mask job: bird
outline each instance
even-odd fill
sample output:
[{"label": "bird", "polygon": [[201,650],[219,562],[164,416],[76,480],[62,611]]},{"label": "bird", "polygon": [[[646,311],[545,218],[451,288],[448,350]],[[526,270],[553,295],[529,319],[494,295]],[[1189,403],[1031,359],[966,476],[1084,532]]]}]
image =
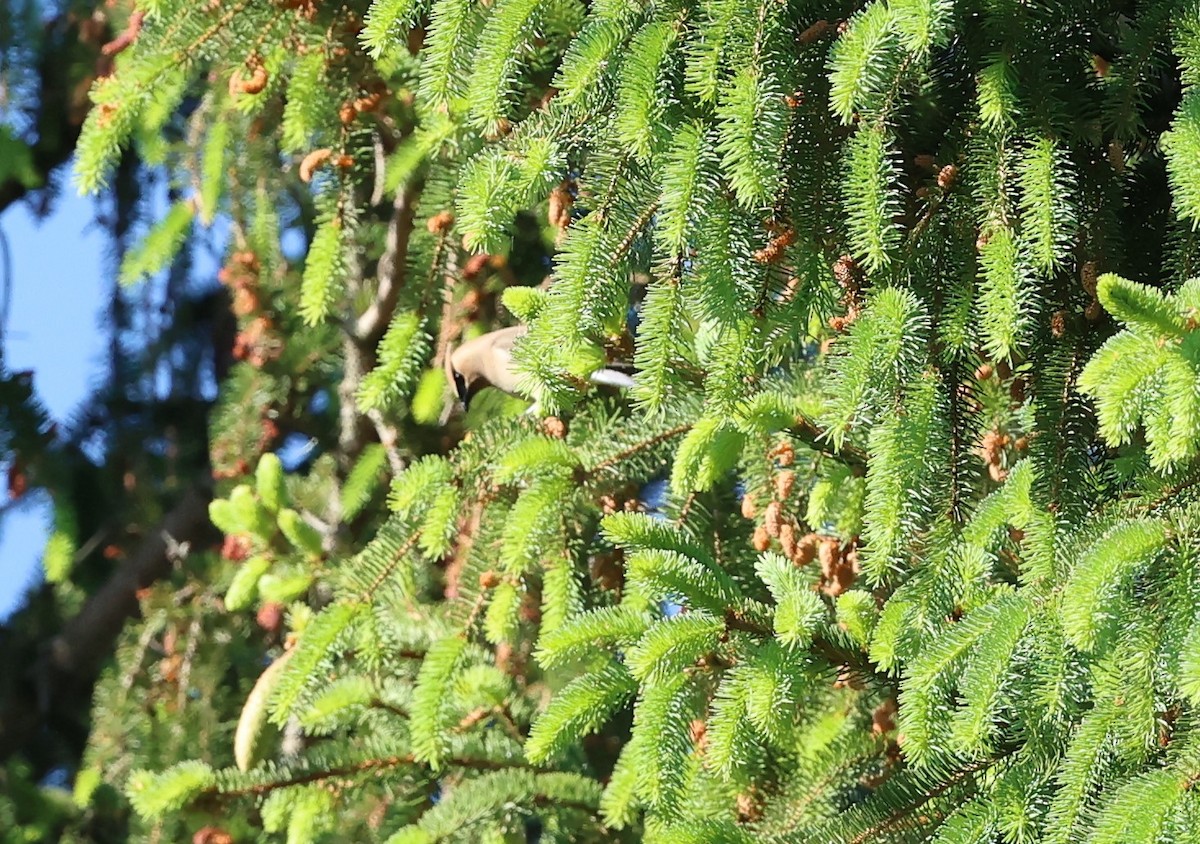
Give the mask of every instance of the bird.
[{"label": "bird", "polygon": [[[518,385],[521,379],[513,361],[512,350],[517,340],[527,332],[528,326],[520,325],[492,331],[466,342],[454,349],[444,357],[447,378],[454,386],[456,394],[465,411],[473,398],[483,388],[491,386],[511,395],[519,396]],[[625,389],[633,387],[634,381],[628,374],[605,367],[590,374],[589,378],[593,383]],[[538,408],[536,403],[531,411]]]}]

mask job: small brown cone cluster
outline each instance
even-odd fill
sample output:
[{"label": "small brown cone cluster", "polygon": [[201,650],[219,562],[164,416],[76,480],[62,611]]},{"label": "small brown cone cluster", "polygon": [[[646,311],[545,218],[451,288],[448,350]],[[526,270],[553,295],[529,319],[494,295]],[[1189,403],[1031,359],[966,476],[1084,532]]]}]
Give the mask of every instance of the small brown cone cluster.
[{"label": "small brown cone cluster", "polygon": [[603,515],[609,515],[619,512],[641,512],[642,504],[635,494],[629,495],[618,492],[616,493],[604,493],[598,500]]},{"label": "small brown cone cluster", "polygon": [[780,528],[780,533],[778,539],[782,551],[789,559],[794,558],[798,548],[797,530],[795,525],[790,521],[786,521]]},{"label": "small brown cone cluster", "polygon": [[239,562],[244,560],[250,555],[251,549],[250,541],[248,537],[238,534],[228,534],[224,538],[221,550],[221,557],[232,562]]},{"label": "small brown cone cluster", "polygon": [[1091,298],[1085,309],[1085,318],[1090,322],[1095,322],[1101,319],[1104,312],[1096,294],[1098,275],[1097,267],[1094,261],[1087,261],[1080,265],[1080,281],[1081,285]]},{"label": "small brown cone cluster", "polygon": [[987,465],[989,477],[994,481],[1001,482],[1007,477],[1008,471],[1006,467],[1007,461],[1007,449],[1012,443],[1012,438],[1006,433],[994,429],[985,433],[978,447],[978,452],[983,462]]},{"label": "small brown cone cluster", "polygon": [[29,487],[29,477],[23,461],[18,458],[11,462],[7,472],[7,487],[10,500],[20,499],[27,491]]},{"label": "small brown cone cluster", "polygon": [[462,276],[464,280],[473,281],[481,276],[491,265],[491,256],[488,252],[472,254],[463,265],[462,270]]},{"label": "small brown cone cluster", "polygon": [[787,248],[795,241],[796,235],[795,230],[789,226],[784,226],[773,221],[768,224],[768,231],[773,235],[766,245],[756,251],[753,256],[758,263],[767,264],[775,264],[783,260]]},{"label": "small brown cone cluster", "polygon": [[236,69],[229,79],[229,92],[231,97],[236,97],[240,94],[258,94],[265,89],[269,80],[269,75],[264,65],[262,57],[257,54],[253,54],[247,59],[243,68]]},{"label": "small brown cone cluster", "polygon": [[786,440],[782,440],[768,452],[768,457],[772,459],[781,467],[785,468],[790,466],[794,463],[795,455],[794,449],[790,441]]},{"label": "small brown cone cluster", "polygon": [[764,523],[761,527],[765,541],[764,547],[759,548],[759,535],[756,530],[755,543],[756,550],[765,551],[769,547],[771,538],[777,540],[783,554],[797,565],[801,565],[812,559],[804,560],[807,537],[800,537],[797,523],[793,517],[784,514],[779,501],[772,501],[768,506]]},{"label": "small brown cone cluster", "polygon": [[770,548],[771,538],[764,527],[761,525],[755,528],[752,540],[752,545],[757,552],[765,552]]},{"label": "small brown cone cluster", "polygon": [[252,287],[258,284],[261,267],[257,257],[253,252],[246,250],[233,252],[228,262],[218,273],[218,278],[221,283],[232,288],[243,287]]},{"label": "small brown cone cluster", "polygon": [[1051,335],[1057,339],[1061,339],[1066,335],[1068,326],[1068,317],[1066,311],[1060,309],[1054,312],[1051,317],[1050,324]]},{"label": "small brown cone cluster", "polygon": [[1095,297],[1097,290],[1098,274],[1097,267],[1094,261],[1087,261],[1081,264],[1079,273],[1081,286],[1090,296]]},{"label": "small brown cone cluster", "polygon": [[203,826],[194,833],[192,840],[192,844],[233,844],[234,840],[231,834],[216,826]]},{"label": "small brown cone cluster", "polygon": [[844,548],[839,539],[832,537],[822,537],[817,550],[817,554],[822,572],[821,587],[822,592],[831,597],[837,597],[852,588],[860,571],[856,542],[852,542]]},{"label": "small brown cone cluster", "polygon": [[799,567],[807,565],[817,558],[819,550],[823,542],[821,536],[811,532],[799,538],[796,542],[795,549],[788,555],[793,563]]},{"label": "small brown cone cluster", "polygon": [[268,602],[261,605],[256,614],[256,621],[261,628],[270,633],[278,633],[283,626],[285,608],[283,604],[276,602]]},{"label": "small brown cone cluster", "polygon": [[357,113],[370,113],[378,110],[389,93],[386,84],[380,79],[374,79],[365,86],[365,92],[354,100],[350,105]]},{"label": "small brown cone cluster", "polygon": [[97,116],[96,121],[99,128],[105,128],[114,120],[119,109],[117,104],[109,102],[105,102],[95,105],[95,111]]},{"label": "small brown cone cluster", "polygon": [[949,191],[956,183],[958,179],[958,169],[956,165],[952,164],[947,164],[939,170],[937,178],[938,186],[944,191]]},{"label": "small brown cone cluster", "polygon": [[451,211],[443,210],[431,216],[426,223],[427,230],[432,234],[439,235],[447,235],[451,230],[455,221],[455,216]]},{"label": "small brown cone cluster", "polygon": [[282,349],[281,343],[273,332],[273,325],[267,316],[259,315],[250,320],[235,338],[233,357],[238,360],[244,360],[254,367],[261,369],[268,362],[277,358]]},{"label": "small brown cone cluster", "polygon": [[279,439],[282,433],[278,424],[271,416],[266,415],[260,420],[259,433],[259,437],[257,443],[257,451],[262,452],[270,450]]},{"label": "small brown cone cluster", "polygon": [[[912,160],[914,167],[927,174],[936,174],[936,183],[943,192],[947,192],[953,188],[958,181],[959,173],[957,165],[950,163],[943,165],[939,163],[936,156],[929,154],[919,154],[914,156]],[[930,195],[931,191],[927,188],[918,189],[918,195],[924,197]]]},{"label": "small brown cone cluster", "polygon": [[895,717],[898,711],[897,700],[889,697],[876,707],[873,713],[872,724],[872,733],[877,736],[887,735],[896,729]]},{"label": "small brown cone cluster", "polygon": [[736,812],[740,823],[754,823],[762,819],[764,804],[762,793],[751,787],[736,796]]},{"label": "small brown cone cluster", "polygon": [[332,150],[328,148],[321,148],[309,152],[302,160],[298,169],[298,174],[301,180],[306,183],[311,182],[317,170],[330,160],[332,154]]},{"label": "small brown cone cluster", "polygon": [[541,420],[539,427],[546,436],[556,439],[563,439],[567,433],[567,427],[565,422],[560,418],[556,416],[548,416]]},{"label": "small brown cone cluster", "polygon": [[330,164],[342,170],[348,170],[354,167],[354,160],[352,156],[344,153],[334,154],[330,148],[321,148],[310,152],[302,160],[298,168],[298,174],[301,180],[306,183],[311,182],[317,172],[323,165]]},{"label": "small brown cone cluster", "polygon": [[799,43],[806,45],[814,43],[824,37],[830,31],[831,27],[830,23],[824,19],[820,19],[804,30],[798,37]]},{"label": "small brown cone cluster", "polygon": [[846,254],[839,257],[833,264],[832,271],[837,282],[842,289],[847,291],[861,289],[861,271],[853,256]]},{"label": "small brown cone cluster", "polygon": [[758,513],[758,509],[753,497],[748,491],[742,498],[740,508],[741,515],[746,519],[751,520],[755,519]]},{"label": "small brown cone cluster", "polygon": [[[773,541],[777,541],[781,553],[799,568],[815,560],[824,541],[822,537],[813,532],[803,533],[801,522],[787,511],[786,502],[793,490],[796,475],[788,469],[776,474],[774,485],[775,496],[764,509],[762,524],[756,528],[752,541],[754,549],[760,552],[769,550]],[[749,495],[743,499],[743,515],[753,519],[757,509]]]},{"label": "small brown cone cluster", "polygon": [[780,472],[776,475],[774,481],[776,498],[782,501],[789,498],[794,487],[795,481],[795,472],[789,469]]},{"label": "small brown cone cluster", "polygon": [[228,262],[218,273],[218,280],[231,291],[233,313],[239,317],[246,317],[262,309],[258,290],[260,271],[260,266],[256,255],[249,251],[240,251],[232,254]]},{"label": "small brown cone cluster", "polygon": [[259,277],[261,269],[256,255],[249,251],[239,251],[232,254],[228,262],[218,273],[218,280],[231,291],[233,313],[243,322],[235,339],[232,354],[235,359],[246,361],[256,368],[261,368],[268,362],[277,358],[282,349],[282,343],[274,333],[271,319],[264,313],[259,293]]},{"label": "small brown cone cluster", "polygon": [[213,478],[217,480],[227,480],[243,476],[249,473],[250,469],[248,461],[243,458],[238,458],[229,463],[226,449],[214,449],[213,458],[214,463]]},{"label": "small brown cone cluster", "polygon": [[277,0],[277,4],[280,8],[288,10],[295,10],[298,16],[306,21],[311,22],[315,19],[318,13],[318,5],[317,0]]},{"label": "small brown cone cluster", "polygon": [[594,554],[589,560],[589,572],[592,579],[602,590],[614,592],[620,592],[624,584],[624,552],[618,548],[610,551]]},{"label": "small brown cone cluster", "polygon": [[548,198],[548,222],[553,226],[561,231],[566,229],[570,225],[574,200],[569,182],[565,181],[556,186],[551,192]]},{"label": "small brown cone cluster", "polygon": [[113,57],[128,48],[136,39],[140,32],[145,16],[145,11],[135,9],[130,15],[125,29],[112,40],[104,44],[101,48],[102,55],[106,57]]},{"label": "small brown cone cluster", "polygon": [[[806,565],[816,557],[820,539],[815,533],[803,533],[800,520],[788,511],[788,503],[794,491],[797,477],[795,471],[791,469],[795,459],[794,448],[789,440],[780,440],[765,455],[781,468],[774,474],[770,488],[771,498],[761,512],[755,494],[748,491],[743,497],[741,503],[741,513],[744,518],[753,520],[762,514],[762,520],[753,533],[752,544],[756,551],[763,552],[770,549],[773,541],[777,541],[782,554],[798,566]],[[760,490],[758,497],[763,497]]]},{"label": "small brown cone cluster", "polygon": [[159,660],[157,667],[160,675],[162,679],[165,683],[174,685],[178,682],[183,666],[183,655],[179,653],[170,653]]},{"label": "small brown cone cluster", "polygon": [[844,331],[859,317],[861,310],[861,301],[860,297],[863,279],[861,269],[851,255],[842,255],[833,265],[832,270],[836,281],[843,291],[841,304],[846,310],[845,314],[831,317],[829,321],[830,328],[839,333]]},{"label": "small brown cone cluster", "polygon": [[785,516],[784,516],[782,503],[777,500],[773,500],[767,505],[764,515],[763,525],[768,535],[772,538],[778,538],[780,535]]}]

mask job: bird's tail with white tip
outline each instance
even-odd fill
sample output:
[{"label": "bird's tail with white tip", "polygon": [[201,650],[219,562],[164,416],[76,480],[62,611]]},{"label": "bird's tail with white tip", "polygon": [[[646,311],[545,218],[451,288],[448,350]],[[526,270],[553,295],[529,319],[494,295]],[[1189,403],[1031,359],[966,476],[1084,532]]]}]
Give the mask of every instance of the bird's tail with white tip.
[{"label": "bird's tail with white tip", "polygon": [[634,381],[632,377],[625,373],[612,369],[605,369],[596,370],[588,377],[592,382],[604,386],[610,386],[622,389],[631,389],[634,385]]}]

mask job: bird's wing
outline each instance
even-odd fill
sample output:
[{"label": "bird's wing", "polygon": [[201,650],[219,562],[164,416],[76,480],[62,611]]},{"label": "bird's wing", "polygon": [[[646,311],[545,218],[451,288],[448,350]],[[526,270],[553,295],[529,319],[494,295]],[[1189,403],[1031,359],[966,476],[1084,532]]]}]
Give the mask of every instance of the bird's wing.
[{"label": "bird's wing", "polygon": [[486,362],[485,377],[495,386],[506,392],[516,393],[518,380],[512,356],[512,349],[517,339],[527,331],[527,326],[515,326],[490,333],[484,336],[490,340],[490,347]]}]

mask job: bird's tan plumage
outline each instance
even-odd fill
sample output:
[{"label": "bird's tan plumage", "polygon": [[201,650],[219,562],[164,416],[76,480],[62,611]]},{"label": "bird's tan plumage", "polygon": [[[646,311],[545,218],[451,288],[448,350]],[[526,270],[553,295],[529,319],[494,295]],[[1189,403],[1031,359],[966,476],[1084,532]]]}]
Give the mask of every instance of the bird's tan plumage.
[{"label": "bird's tan plumage", "polygon": [[[490,332],[467,342],[452,351],[446,358],[447,378],[454,386],[464,408],[479,390],[491,386],[513,395],[519,395],[518,386],[520,379],[513,362],[512,351],[514,344],[528,330],[527,326],[521,325]],[[634,385],[629,375],[609,369],[601,369],[588,376],[595,383],[627,390]]]},{"label": "bird's tan plumage", "polygon": [[460,400],[465,404],[483,387],[492,386],[511,394],[517,394],[518,379],[512,360],[512,349],[517,339],[527,332],[527,326],[520,325],[497,330],[468,341],[452,351],[447,357],[448,378],[456,385]]}]

